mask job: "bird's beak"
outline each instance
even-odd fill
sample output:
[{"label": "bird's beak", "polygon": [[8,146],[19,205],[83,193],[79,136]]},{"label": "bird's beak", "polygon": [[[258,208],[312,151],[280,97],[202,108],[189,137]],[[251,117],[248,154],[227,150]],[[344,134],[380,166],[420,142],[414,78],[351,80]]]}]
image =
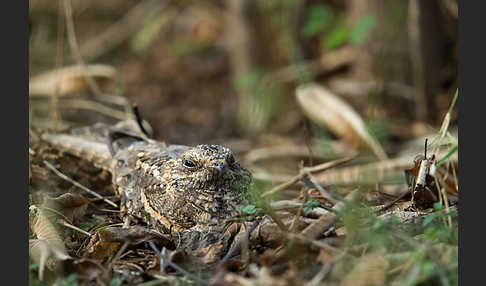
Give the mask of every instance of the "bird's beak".
[{"label": "bird's beak", "polygon": [[222,172],[224,168],[225,164],[222,162],[218,163],[215,163],[212,167],[217,170],[219,171],[217,172]]}]

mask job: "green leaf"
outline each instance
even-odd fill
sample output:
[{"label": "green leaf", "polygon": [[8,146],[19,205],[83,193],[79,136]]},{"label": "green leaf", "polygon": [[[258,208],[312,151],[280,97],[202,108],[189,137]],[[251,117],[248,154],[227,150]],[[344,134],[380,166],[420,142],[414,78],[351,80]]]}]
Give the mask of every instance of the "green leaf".
[{"label": "green leaf", "polygon": [[157,13],[148,17],[148,18],[141,28],[132,38],[130,42],[130,46],[132,50],[136,53],[140,53],[146,50],[150,45],[159,35],[162,28],[168,23],[169,17],[165,16],[161,13]]},{"label": "green leaf", "polygon": [[330,33],[325,40],[324,45],[327,50],[330,51],[340,47],[341,46],[347,42],[349,38],[349,30],[344,20],[343,20],[339,22],[339,23]]},{"label": "green leaf", "polygon": [[429,224],[437,217],[437,213],[433,213],[431,214],[430,214],[425,218],[423,222],[423,226],[427,226]]},{"label": "green leaf", "polygon": [[458,144],[456,144],[446,155],[437,162],[436,166],[440,166],[441,165],[451,156],[456,152],[458,151]]},{"label": "green leaf", "polygon": [[303,27],[301,32],[304,37],[309,38],[314,36],[324,31],[324,30],[329,24],[332,18],[332,9],[326,5],[318,4],[310,7],[310,14],[306,22]]},{"label": "green leaf", "polygon": [[444,209],[444,206],[439,202],[435,202],[433,206],[435,210],[439,211]]},{"label": "green leaf", "polygon": [[456,210],[451,210],[453,211],[450,211],[444,214],[445,217],[450,216],[452,218],[458,217],[457,216],[458,214]]},{"label": "green leaf", "polygon": [[376,25],[376,21],[375,17],[371,15],[366,15],[368,16],[363,17],[357,25],[350,34],[349,36],[349,40],[351,44],[358,45],[362,43],[370,33],[375,26]]},{"label": "green leaf", "polygon": [[306,202],[306,206],[310,207],[311,208],[319,207],[320,206],[320,202],[319,202],[314,198],[312,199],[311,200]]},{"label": "green leaf", "polygon": [[372,228],[373,230],[377,230],[381,228],[385,225],[385,221],[382,219],[376,219],[374,223],[373,224]]},{"label": "green leaf", "polygon": [[123,282],[124,281],[120,278],[118,277],[114,277],[116,278],[111,279],[110,284],[110,286],[121,286]]},{"label": "green leaf", "polygon": [[254,90],[257,86],[261,78],[262,78],[263,74],[260,70],[256,69],[254,69],[243,75],[239,76],[235,79],[234,84],[235,88],[239,91],[248,92]]},{"label": "green leaf", "polygon": [[424,261],[421,266],[423,275],[426,277],[430,277],[431,276],[436,272],[436,268],[435,264],[434,264],[429,261]]},{"label": "green leaf", "polygon": [[77,274],[73,274],[75,273],[71,274],[65,279],[63,280],[59,283],[59,286],[77,286],[79,285],[77,279]]},{"label": "green leaf", "polygon": [[255,214],[257,211],[257,209],[255,205],[250,205],[252,204],[248,205],[247,205],[242,208],[241,211],[247,214]]}]

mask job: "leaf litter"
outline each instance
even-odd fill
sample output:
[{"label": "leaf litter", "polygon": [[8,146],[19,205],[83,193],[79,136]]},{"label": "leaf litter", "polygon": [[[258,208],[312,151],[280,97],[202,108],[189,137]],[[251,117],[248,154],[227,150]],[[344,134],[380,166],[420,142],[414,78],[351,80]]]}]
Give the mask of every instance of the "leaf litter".
[{"label": "leaf litter", "polygon": [[[31,205],[29,210],[31,231],[29,247],[32,260],[39,265],[38,280],[45,280],[47,272],[67,274],[62,268],[72,269],[82,283],[108,284],[112,281],[120,281],[128,285],[142,283],[158,282],[222,285],[318,285],[326,281],[327,285],[382,285],[394,280],[393,285],[410,280],[425,281],[451,275],[451,269],[444,266],[457,260],[457,247],[453,242],[458,230],[450,222],[457,210],[452,196],[457,194],[457,180],[453,180],[455,167],[454,149],[446,151],[452,153],[443,159],[449,162],[428,175],[434,177],[435,191],[444,189],[444,193],[425,205],[413,204],[413,188],[408,188],[405,180],[398,184],[405,196],[381,197],[382,201],[389,201],[387,206],[369,198],[370,193],[379,194],[388,184],[382,179],[390,169],[403,175],[405,170],[413,170],[414,162],[410,157],[388,159],[380,153],[383,149],[359,128],[351,125],[348,131],[354,135],[346,139],[353,144],[367,144],[380,161],[375,161],[354,156],[305,167],[300,164],[300,173],[276,186],[259,189],[261,199],[241,209],[242,217],[237,219],[252,219],[255,227],[239,240],[238,249],[215,267],[203,267],[182,251],[178,251],[169,237],[139,225],[125,226],[118,209],[108,202],[119,200],[107,192],[112,178],[99,175],[88,177],[78,168],[66,168],[65,161],[74,159],[38,146],[33,146],[31,165],[36,167],[36,175],[31,177]],[[45,159],[55,163],[57,170],[66,177],[53,183],[52,168],[43,168]],[[427,252],[419,244],[438,240]],[[344,184],[332,179],[332,173],[349,180]],[[280,198],[282,192],[295,190],[292,198]],[[452,140],[443,135],[447,131],[442,128],[439,135],[441,140]],[[313,118],[324,124],[333,125],[328,119]],[[86,186],[82,187],[72,178],[83,179]],[[45,181],[50,181],[50,191],[46,191]],[[363,181],[364,177],[373,177],[372,182]],[[86,189],[98,194],[94,199]],[[449,220],[447,227],[439,227]],[[303,102],[302,109],[310,107]],[[429,163],[435,166],[437,161],[433,160]],[[412,173],[417,180],[418,171]],[[349,119],[339,119],[349,122],[356,122]],[[41,191],[44,195],[32,196]],[[439,207],[446,203],[448,209]],[[303,267],[311,263],[314,267]],[[100,180],[106,185],[100,187]]]}]

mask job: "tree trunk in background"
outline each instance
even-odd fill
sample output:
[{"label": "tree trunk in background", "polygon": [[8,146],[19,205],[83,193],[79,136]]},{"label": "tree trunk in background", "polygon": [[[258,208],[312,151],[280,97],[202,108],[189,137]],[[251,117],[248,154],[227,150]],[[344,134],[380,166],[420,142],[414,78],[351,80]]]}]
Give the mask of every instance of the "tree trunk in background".
[{"label": "tree trunk in background", "polygon": [[[436,0],[425,1],[415,0],[410,0],[410,9],[409,14],[410,26],[416,26],[414,29],[418,34],[411,39],[411,48],[415,51],[411,55],[418,55],[418,60],[412,59],[414,69],[414,82],[417,90],[417,95],[421,97],[417,102],[417,119],[423,121],[435,121],[440,117],[437,113],[436,106],[436,98],[440,92],[441,78],[441,68],[443,64],[444,56],[444,34],[441,25],[441,16],[439,4]],[[421,70],[420,74],[415,72]]]},{"label": "tree trunk in background", "polygon": [[[415,107],[415,119],[422,122],[434,122],[437,118],[435,98],[440,91],[441,79],[441,68],[444,56],[444,35],[441,25],[441,11],[437,0],[423,1],[417,0],[403,1],[369,0],[371,1],[349,0],[349,25],[354,28],[365,15],[373,15],[376,20],[376,26],[366,42],[358,48],[359,57],[353,68],[353,77],[363,80],[368,80],[376,77],[382,79],[386,82],[396,82],[414,85],[416,92]],[[402,36],[408,33],[408,37]]]},{"label": "tree trunk in background", "polygon": [[[233,84],[238,80],[247,75],[252,71],[253,67],[252,41],[251,40],[252,35],[247,15],[248,10],[250,5],[253,4],[252,1],[239,0],[227,1],[227,11],[225,20],[227,25],[226,30],[226,39],[225,41],[229,55]],[[236,90],[238,97],[238,119],[240,127],[245,128],[249,125],[246,121],[249,121],[249,115],[251,111],[252,99],[251,94],[244,90],[240,90]]]}]

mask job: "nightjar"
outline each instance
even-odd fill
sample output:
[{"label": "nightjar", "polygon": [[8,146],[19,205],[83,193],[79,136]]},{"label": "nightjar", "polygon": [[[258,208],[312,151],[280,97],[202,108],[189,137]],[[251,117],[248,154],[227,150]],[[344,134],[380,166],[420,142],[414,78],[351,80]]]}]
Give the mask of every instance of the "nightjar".
[{"label": "nightjar", "polygon": [[217,243],[221,254],[228,250],[235,234],[223,236],[225,230],[224,223],[238,214],[237,207],[247,201],[251,179],[251,173],[237,162],[231,150],[219,145],[204,144],[193,147],[178,145],[170,145],[150,139],[141,132],[134,120],[120,122],[113,126],[99,123],[92,126],[75,129],[68,134],[43,133],[43,140],[62,151],[90,161],[95,165],[111,172],[114,187],[122,197],[121,211],[131,218],[141,220],[162,233],[171,234],[177,245],[190,251],[200,251]]}]

